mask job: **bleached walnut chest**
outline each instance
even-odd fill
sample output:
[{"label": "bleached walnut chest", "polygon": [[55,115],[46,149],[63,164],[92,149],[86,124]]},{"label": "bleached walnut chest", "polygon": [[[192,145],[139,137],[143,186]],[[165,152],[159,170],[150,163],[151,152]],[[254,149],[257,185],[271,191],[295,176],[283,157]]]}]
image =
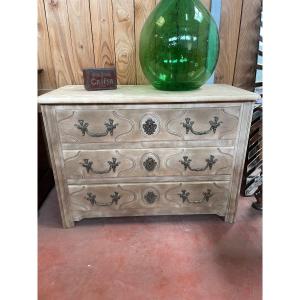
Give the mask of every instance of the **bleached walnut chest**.
[{"label": "bleached walnut chest", "polygon": [[67,86],[38,97],[42,110],[63,224],[64,227],[73,227],[75,222],[84,218],[130,216],[197,214],[215,214],[225,217],[226,222],[234,222],[251,120],[253,102],[260,96],[256,94],[226,85],[205,85],[201,89],[187,92],[165,92],[156,90],[150,86],[119,86],[117,90],[88,92],[81,86]]}]

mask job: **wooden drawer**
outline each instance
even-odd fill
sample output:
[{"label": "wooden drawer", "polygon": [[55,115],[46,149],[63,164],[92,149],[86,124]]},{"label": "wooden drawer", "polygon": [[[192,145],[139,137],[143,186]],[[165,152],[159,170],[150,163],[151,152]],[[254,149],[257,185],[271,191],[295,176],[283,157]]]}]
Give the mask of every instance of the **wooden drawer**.
[{"label": "wooden drawer", "polygon": [[236,138],[238,127],[240,110],[240,106],[216,107],[201,107],[187,108],[174,105],[171,108],[148,107],[133,109],[108,109],[102,106],[95,106],[87,108],[83,106],[79,107],[56,107],[56,114],[59,130],[61,142],[71,144],[110,143],[135,142],[168,141],[186,141],[209,140],[232,140]]},{"label": "wooden drawer", "polygon": [[234,150],[232,147],[225,147],[221,148],[211,147],[193,148],[175,149],[171,148],[159,149],[135,149],[101,150],[93,151],[81,150],[83,151],[64,150],[65,178],[72,179],[112,178],[117,177],[125,178],[128,177],[145,177],[168,176],[191,176],[214,175],[231,175],[232,171]]},{"label": "wooden drawer", "polygon": [[91,185],[80,186],[76,185],[70,185],[69,189],[72,215],[75,222],[84,218],[119,216],[156,215],[173,214],[217,214],[221,216],[225,216],[228,200],[230,182],[211,182],[181,183],[174,183],[136,184]]}]

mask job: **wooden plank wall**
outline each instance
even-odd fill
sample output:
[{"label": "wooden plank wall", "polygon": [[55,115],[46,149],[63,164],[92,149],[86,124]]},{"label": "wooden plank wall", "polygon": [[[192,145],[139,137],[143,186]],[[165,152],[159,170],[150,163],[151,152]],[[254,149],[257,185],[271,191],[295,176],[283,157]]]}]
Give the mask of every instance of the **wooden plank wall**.
[{"label": "wooden plank wall", "polygon": [[238,49],[235,68],[233,85],[242,88],[249,90],[253,90],[253,85],[256,79],[256,72],[259,40],[260,34],[261,18],[262,4],[262,0],[244,0],[242,14],[239,39],[238,42]]},{"label": "wooden plank wall", "polygon": [[54,89],[57,87],[56,83],[55,72],[53,63],[53,59],[50,46],[50,42],[48,33],[48,29],[46,19],[43,0],[38,0],[38,67],[44,70],[39,77],[39,89],[45,89],[43,90]]},{"label": "wooden plank wall", "polygon": [[[119,84],[147,84],[139,63],[139,43],[141,29],[147,17],[160,0],[38,0],[38,67],[43,69],[39,82],[41,90],[49,90],[69,84],[83,84],[82,68],[91,67],[104,67],[116,65]],[[251,89],[249,81],[253,79],[252,64],[256,65],[255,57],[256,41],[258,37],[257,26],[257,20],[259,19],[262,0],[222,0],[222,5],[220,31],[221,45],[220,56],[216,71],[215,82],[220,83],[225,83]],[[205,6],[210,9],[212,0],[202,0]],[[248,71],[252,74],[242,74]]]}]

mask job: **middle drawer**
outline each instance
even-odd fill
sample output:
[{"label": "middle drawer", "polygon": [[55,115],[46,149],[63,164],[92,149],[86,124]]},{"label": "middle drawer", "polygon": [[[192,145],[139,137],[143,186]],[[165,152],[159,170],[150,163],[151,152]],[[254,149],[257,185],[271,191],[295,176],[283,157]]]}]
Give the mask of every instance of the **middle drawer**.
[{"label": "middle drawer", "polygon": [[126,149],[104,150],[63,150],[65,173],[67,179],[113,178],[118,177],[122,178],[131,177],[150,177],[173,176],[190,176],[213,175],[231,175],[232,173],[234,151],[234,147],[205,147],[201,148],[167,148],[145,149]]}]

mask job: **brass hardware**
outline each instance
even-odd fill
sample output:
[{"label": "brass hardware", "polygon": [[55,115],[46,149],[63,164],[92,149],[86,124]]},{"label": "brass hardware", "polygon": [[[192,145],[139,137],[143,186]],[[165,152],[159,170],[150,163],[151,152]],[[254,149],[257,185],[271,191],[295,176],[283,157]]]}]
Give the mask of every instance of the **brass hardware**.
[{"label": "brass hardware", "polygon": [[156,202],[154,201],[156,201],[158,197],[153,191],[149,191],[144,197],[144,199],[148,202],[146,203],[152,204]]},{"label": "brass hardware", "polygon": [[92,172],[92,173],[101,175],[102,174],[106,174],[112,171],[115,172],[117,167],[122,163],[120,162],[118,162],[116,158],[112,158],[112,161],[108,161],[109,167],[107,170],[97,171],[93,169],[92,164],[93,166],[93,161],[88,160],[90,159],[86,159],[82,160],[85,162],[81,163],[80,164],[86,169],[88,173]]},{"label": "brass hardware", "polygon": [[157,163],[152,157],[148,157],[143,163],[144,166],[146,170],[150,172],[154,170],[157,165]]},{"label": "brass hardware", "polygon": [[143,123],[143,128],[144,132],[148,135],[153,135],[155,132],[157,128],[157,124],[155,122],[152,118],[148,118],[144,124]]},{"label": "brass hardware", "polygon": [[182,191],[179,195],[183,202],[183,203],[187,202],[193,204],[191,203],[198,204],[199,204],[203,202],[204,201],[208,202],[211,197],[215,195],[213,194],[212,194],[210,189],[207,189],[207,191],[202,193],[203,194],[203,198],[201,200],[197,201],[193,201],[189,200],[190,193],[185,190],[182,190]]},{"label": "brass hardware", "polygon": [[88,130],[89,123],[88,123],[83,120],[78,120],[79,124],[74,124],[74,126],[80,130],[81,130],[82,134],[82,136],[85,136],[85,134],[89,135],[91,137],[103,137],[108,135],[109,133],[112,137],[113,133],[113,132],[119,124],[114,124],[114,120],[113,119],[109,119],[107,123],[106,121],[104,124],[106,127],[106,131],[102,133],[93,133]]},{"label": "brass hardware", "polygon": [[188,156],[184,156],[183,159],[178,161],[183,165],[184,165],[184,170],[190,169],[189,170],[191,171],[200,172],[204,171],[208,169],[211,170],[213,166],[218,161],[213,155],[209,155],[211,156],[207,159],[206,160],[206,166],[205,166],[201,168],[192,168],[190,164],[191,164],[192,160],[191,158],[190,160]]},{"label": "brass hardware", "polygon": [[219,119],[216,115],[212,121],[209,121],[210,127],[210,129],[202,131],[195,131],[193,128],[193,126],[195,122],[190,119],[192,118],[187,118],[185,119],[185,123],[181,123],[186,130],[186,134],[189,134],[190,130],[194,135],[203,135],[208,134],[212,131],[215,135],[216,131],[216,129],[224,122],[220,121],[219,123]]},{"label": "brass hardware", "polygon": [[87,200],[94,206],[94,205],[101,206],[112,206],[113,204],[117,205],[119,200],[121,199],[121,195],[118,194],[120,193],[115,192],[110,196],[112,199],[112,201],[111,202],[103,203],[98,203],[96,200],[96,195],[90,192],[89,192],[85,198]]}]

